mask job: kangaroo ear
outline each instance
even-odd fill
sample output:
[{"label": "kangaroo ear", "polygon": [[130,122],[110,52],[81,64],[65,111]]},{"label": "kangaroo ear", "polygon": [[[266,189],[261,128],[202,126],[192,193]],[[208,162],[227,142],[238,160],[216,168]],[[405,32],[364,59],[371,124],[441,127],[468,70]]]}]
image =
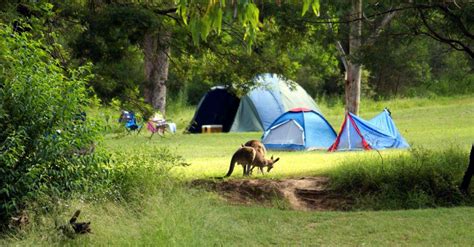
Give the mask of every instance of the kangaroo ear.
[{"label": "kangaroo ear", "polygon": [[273,154],[270,159],[273,160]]},{"label": "kangaroo ear", "polygon": [[275,163],[278,161],[279,161],[280,158],[278,157],[272,162]]},{"label": "kangaroo ear", "polygon": [[241,147],[244,147],[244,144],[241,144]]}]

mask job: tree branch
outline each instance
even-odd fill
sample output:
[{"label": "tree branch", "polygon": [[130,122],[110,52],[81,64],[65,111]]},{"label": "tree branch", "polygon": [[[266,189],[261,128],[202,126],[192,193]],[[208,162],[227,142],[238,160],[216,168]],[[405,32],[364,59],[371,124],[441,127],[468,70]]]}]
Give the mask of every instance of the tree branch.
[{"label": "tree branch", "polygon": [[167,15],[173,13],[175,13],[177,10],[177,8],[170,8],[168,9],[153,9],[153,12],[160,15]]},{"label": "tree branch", "polygon": [[453,48],[457,45],[456,44],[462,47],[462,51],[463,50],[472,58],[474,58],[474,52],[466,45],[461,42],[462,41],[450,39],[442,36],[433,29],[428,23],[426,17],[421,8],[417,9],[424,25],[428,30],[430,34],[429,36],[434,38],[439,41],[450,44]]},{"label": "tree branch", "polygon": [[[347,54],[344,49],[340,41],[339,40],[335,40],[336,45],[336,49],[337,49],[340,55],[341,60],[343,64],[345,71],[349,70],[348,69]],[[333,31],[332,23],[327,23],[329,27],[331,34],[334,34],[334,29]]]},{"label": "tree branch", "polygon": [[441,4],[436,4],[435,6],[443,11],[457,26],[463,34],[472,39],[474,39],[474,34],[470,33],[464,25],[459,17],[459,16],[456,15],[445,6]]},{"label": "tree branch", "polygon": [[397,13],[398,12],[388,12],[384,17],[380,23],[376,28],[372,34],[370,35],[365,44],[365,46],[372,46],[380,35],[383,30],[390,22]]},{"label": "tree branch", "polygon": [[377,13],[367,16],[362,16],[364,17],[351,19],[341,21],[339,18],[330,18],[322,19],[321,21],[317,21],[303,20],[303,22],[314,24],[347,24],[353,22],[362,20],[366,20],[370,18],[381,16],[392,13],[410,9],[414,9],[417,7],[409,5],[411,6],[409,6],[401,7],[392,9]]}]

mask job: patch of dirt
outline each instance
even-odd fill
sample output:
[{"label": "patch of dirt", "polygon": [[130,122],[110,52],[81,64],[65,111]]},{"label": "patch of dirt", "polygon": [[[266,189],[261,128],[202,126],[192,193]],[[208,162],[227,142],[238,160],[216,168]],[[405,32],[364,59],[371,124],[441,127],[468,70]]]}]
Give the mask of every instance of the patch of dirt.
[{"label": "patch of dirt", "polygon": [[215,191],[231,203],[246,204],[261,204],[266,205],[271,204],[273,199],[278,198],[287,201],[292,209],[305,211],[316,210],[320,211],[333,210],[348,210],[353,202],[348,198],[334,192],[328,189],[329,178],[325,177],[301,177],[303,178],[281,179],[276,180],[270,179],[242,179],[220,180],[196,180],[192,182],[192,186],[196,186],[203,187],[209,190]]}]

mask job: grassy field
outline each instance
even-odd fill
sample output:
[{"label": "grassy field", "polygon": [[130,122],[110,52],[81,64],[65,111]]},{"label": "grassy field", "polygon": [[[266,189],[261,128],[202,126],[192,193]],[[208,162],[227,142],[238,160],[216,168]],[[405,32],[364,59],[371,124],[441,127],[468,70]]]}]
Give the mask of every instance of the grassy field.
[{"label": "grassy field", "polygon": [[[300,212],[287,209],[277,202],[277,207],[248,206],[230,205],[215,194],[199,190],[180,183],[174,185],[170,184],[160,189],[139,192],[132,202],[94,202],[79,200],[65,202],[61,211],[38,216],[34,224],[24,231],[0,240],[0,245],[28,246],[47,245],[89,245],[219,246],[318,245],[340,246],[369,245],[379,245],[397,246],[414,245],[431,246],[472,245],[474,238],[472,231],[474,227],[474,207],[462,207],[406,210],[355,211],[351,212]],[[363,102],[361,115],[365,118],[374,117],[385,105],[391,109],[396,124],[409,143],[416,147],[438,150],[443,150],[452,146],[460,148],[467,154],[474,139],[474,98],[465,96],[456,98],[395,100],[382,102]],[[106,149],[124,154],[153,155],[157,147],[166,147],[183,156],[190,166],[172,170],[173,180],[189,180],[225,175],[231,155],[246,140],[259,138],[261,133],[243,133],[200,135],[167,135],[164,139],[156,136],[151,139],[147,138],[149,134],[144,132],[139,135],[119,136],[111,134],[105,138]],[[282,158],[280,163],[265,178],[274,178],[328,174],[343,163],[377,158],[378,154],[374,152],[353,152],[331,153],[316,151],[312,152],[269,152]],[[74,209],[82,209],[81,219],[91,220],[94,233],[73,239],[66,239],[57,232],[53,221],[66,221]],[[322,109],[331,124],[338,130],[342,120],[342,108],[338,105],[329,107],[323,105]],[[385,159],[407,154],[407,151],[383,151],[382,155]],[[182,124],[193,114],[188,108],[187,113],[179,112]],[[240,177],[241,171],[239,167],[233,176]]]},{"label": "grassy field", "polygon": [[[400,99],[382,102],[363,102],[361,117],[368,119],[379,113],[385,106],[391,109],[394,121],[402,134],[412,146],[433,149],[441,149],[452,146],[468,150],[474,139],[474,97],[461,97],[453,99],[442,98],[438,100],[418,99]],[[235,151],[240,145],[250,139],[257,139],[261,138],[261,133],[228,133],[208,135],[185,135],[181,134],[173,135],[168,135],[164,138],[155,135],[152,139],[145,138],[150,133],[144,132],[140,136],[130,135],[117,139],[112,135],[108,136],[106,144],[111,149],[126,152],[132,149],[136,152],[145,152],[152,146],[161,146],[170,148],[174,152],[183,156],[192,166],[175,170],[177,174],[191,179],[220,176],[224,175],[228,169],[230,158]],[[282,158],[277,166],[268,177],[278,177],[321,174],[334,167],[344,160],[363,157],[378,156],[377,152],[354,152],[330,153],[323,151],[313,151],[309,152],[269,152],[269,154]],[[331,125],[338,132],[343,119],[343,108],[339,106],[328,107],[323,105],[322,109]],[[383,151],[382,156],[400,155],[404,151]],[[240,176],[240,169],[234,175]]]}]

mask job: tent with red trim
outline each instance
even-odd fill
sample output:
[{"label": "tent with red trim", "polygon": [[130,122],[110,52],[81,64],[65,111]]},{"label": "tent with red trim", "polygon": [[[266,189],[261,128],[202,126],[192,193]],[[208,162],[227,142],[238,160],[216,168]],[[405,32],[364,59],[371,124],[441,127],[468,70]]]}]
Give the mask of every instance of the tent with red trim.
[{"label": "tent with red trim", "polygon": [[328,150],[330,151],[359,150],[363,149],[367,150],[374,149],[378,150],[390,148],[409,148],[409,145],[399,132],[395,125],[388,109],[384,109],[384,111],[372,119],[367,121],[351,113],[346,114],[340,131],[335,141]]},{"label": "tent with red trim", "polygon": [[282,150],[306,150],[321,149],[325,150],[334,142],[337,135],[335,131],[321,113],[305,108],[294,108],[278,117],[266,130],[262,138],[262,142],[267,149]]}]

